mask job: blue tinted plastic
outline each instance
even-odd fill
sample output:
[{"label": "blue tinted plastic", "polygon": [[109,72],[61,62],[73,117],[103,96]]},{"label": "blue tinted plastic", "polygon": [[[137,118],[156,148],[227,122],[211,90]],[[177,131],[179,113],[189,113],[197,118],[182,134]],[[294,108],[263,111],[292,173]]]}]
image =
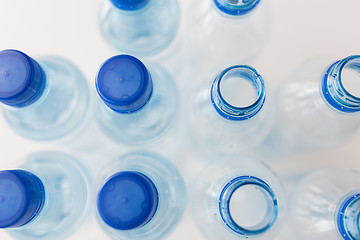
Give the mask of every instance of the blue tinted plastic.
[{"label": "blue tinted plastic", "polygon": [[10,106],[19,107],[28,106],[40,96],[44,89],[45,85],[45,74],[37,62],[18,50],[5,50],[0,52],[0,102]]},{"label": "blue tinted plastic", "polygon": [[260,1],[261,0],[214,0],[215,5],[223,12],[228,14],[237,16],[238,15],[243,15],[249,12],[254,8],[255,8]]},{"label": "blue tinted plastic", "polygon": [[121,0],[103,0],[99,15],[99,23],[101,32],[107,41],[114,47],[122,52],[139,55],[153,55],[165,49],[173,40],[178,29],[180,13],[178,2],[177,0],[139,0],[135,1]]},{"label": "blue tinted plastic", "polygon": [[[273,239],[278,234],[282,219],[284,215],[286,206],[286,201],[281,183],[278,178],[269,167],[260,162],[255,159],[238,155],[229,155],[223,158],[218,158],[199,173],[197,178],[192,187],[192,212],[195,222],[206,239],[260,239],[264,240]],[[208,162],[208,158],[203,160]]]},{"label": "blue tinted plastic", "polygon": [[[220,212],[222,219],[227,225],[232,230],[238,234],[245,236],[253,236],[258,235],[270,229],[275,222],[278,216],[278,207],[277,198],[274,192],[270,186],[265,182],[257,177],[249,176],[241,176],[233,179],[223,188],[219,198],[219,206]],[[250,227],[243,227],[238,225],[234,220],[231,215],[230,206],[230,201],[235,191],[242,187],[247,185],[251,185],[259,189],[263,190],[266,194],[267,200],[270,203],[268,207],[267,214],[263,220],[255,226]]]},{"label": "blue tinted plastic", "polygon": [[21,107],[4,105],[3,111],[6,121],[15,132],[24,137],[35,140],[49,140],[58,139],[73,132],[84,120],[87,111],[89,99],[89,92],[86,80],[80,71],[71,63],[63,59],[55,57],[39,58],[37,61],[43,70],[45,75],[45,88],[37,98],[30,104]]},{"label": "blue tinted plastic", "polygon": [[99,213],[102,219],[110,226],[116,229],[123,230],[129,230],[141,227],[150,221],[154,215],[158,205],[158,192],[153,182],[149,178],[142,174],[137,172],[122,172],[115,174],[108,179],[100,191],[98,197],[98,202],[97,204]]},{"label": "blue tinted plastic", "polygon": [[[252,117],[258,113],[261,109],[265,101],[265,85],[263,79],[257,72],[254,68],[244,65],[236,65],[238,66],[233,66],[226,69],[217,76],[213,82],[211,89],[211,100],[217,112],[223,117],[229,120],[246,120]],[[220,87],[221,83],[224,79],[231,78],[236,78],[244,78],[248,80],[253,85],[256,90],[257,97],[255,102],[248,106],[242,107],[235,106],[229,103],[223,98]]]},{"label": "blue tinted plastic", "polygon": [[360,180],[360,173],[351,170],[339,168],[324,168],[308,173],[299,180],[296,181],[296,187],[293,188],[291,205],[289,207],[289,220],[292,220],[291,225],[293,227],[294,235],[299,239],[304,239],[315,240],[319,239],[336,240],[340,239],[349,240],[357,240],[360,236],[359,218],[360,214],[360,192],[359,188]]},{"label": "blue tinted plastic", "polygon": [[143,63],[135,57],[127,55],[117,55],[107,60],[101,67],[96,78],[96,88],[99,95],[106,105],[115,111],[122,113],[132,113],[142,108],[149,100],[153,91],[152,81],[147,69]]},{"label": "blue tinted plastic", "polygon": [[345,88],[342,82],[342,72],[344,68],[349,68],[359,72],[360,68],[360,55],[355,55],[346,58],[331,65],[327,70],[321,83],[321,88],[323,96],[326,102],[332,107],[339,111],[346,113],[360,112],[360,98],[349,93]]},{"label": "blue tinted plastic", "polygon": [[[100,70],[96,82],[97,88],[101,99],[97,103],[95,111],[98,113],[95,116],[100,127],[105,134],[116,142],[124,144],[137,144],[151,141],[161,136],[171,125],[178,111],[179,98],[176,86],[171,76],[161,68],[157,66],[149,65],[148,70],[137,59],[133,63],[132,57],[122,55],[115,58],[115,62],[125,62],[125,67],[121,64],[114,65],[111,71],[111,77],[105,83],[104,78],[109,77]],[[125,91],[130,96],[126,98],[122,98]],[[110,94],[110,85],[115,85]],[[127,72],[129,69],[133,69],[131,75]],[[117,82],[118,77],[122,79],[121,82]],[[111,67],[111,63],[104,68]],[[122,77],[125,71],[126,78]]]},{"label": "blue tinted plastic", "polygon": [[186,194],[184,182],[180,174],[174,165],[166,159],[158,155],[151,153],[141,153],[132,153],[121,156],[108,163],[101,173],[101,182],[99,183],[98,206],[98,217],[100,225],[111,238],[119,240],[160,240],[167,236],[175,227],[181,218],[185,208]]},{"label": "blue tinted plastic", "polygon": [[45,189],[40,179],[36,176],[29,172],[21,170],[10,170],[6,171],[0,171],[0,228],[19,227],[31,221],[41,210],[44,204]]},{"label": "blue tinted plastic", "polygon": [[151,1],[149,0],[110,0],[114,6],[122,10],[132,11],[130,10],[137,10],[145,6]]},{"label": "blue tinted plastic", "polygon": [[[19,166],[17,171],[26,171],[36,175],[43,184],[43,189],[44,199],[41,210],[34,213],[32,219],[21,226],[8,228],[7,231],[16,238],[26,240],[52,239],[56,240],[65,239],[79,227],[83,220],[88,209],[90,201],[90,196],[88,184],[91,179],[88,172],[85,167],[80,164],[78,160],[69,155],[59,152],[49,151],[35,153],[25,158]],[[34,192],[30,195],[34,196]]]},{"label": "blue tinted plastic", "polygon": [[350,240],[359,239],[360,237],[360,228],[359,224],[360,208],[360,192],[354,192],[347,195],[341,204],[341,205],[338,211],[337,218],[337,224],[339,231],[340,235],[346,240]]}]

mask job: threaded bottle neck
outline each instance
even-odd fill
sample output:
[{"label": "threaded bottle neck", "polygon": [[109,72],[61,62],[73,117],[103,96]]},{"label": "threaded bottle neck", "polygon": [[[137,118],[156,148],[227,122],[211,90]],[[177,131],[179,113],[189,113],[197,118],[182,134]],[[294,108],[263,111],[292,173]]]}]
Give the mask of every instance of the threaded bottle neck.
[{"label": "threaded bottle neck", "polygon": [[231,180],[223,189],[219,198],[219,208],[222,220],[226,225],[228,227],[237,234],[247,237],[258,235],[263,233],[270,229],[277,219],[278,213],[278,206],[277,199],[273,190],[265,181],[253,176],[240,176]]},{"label": "threaded bottle neck", "polygon": [[252,10],[258,5],[261,0],[213,0],[218,9],[223,12],[230,15],[236,16],[240,16],[248,13]]},{"label": "threaded bottle neck", "polygon": [[355,96],[352,92],[356,90],[354,87],[345,86],[345,81],[354,84],[360,80],[360,55],[355,55],[346,58],[333,64],[328,68],[324,77],[322,80],[321,89],[322,94],[325,101],[332,108],[338,111],[345,113],[352,113],[360,111],[360,100],[359,96]]},{"label": "threaded bottle neck", "polygon": [[[220,116],[228,120],[232,120],[237,121],[246,120],[256,115],[261,109],[265,101],[265,86],[262,77],[258,74],[254,68],[244,65],[236,65],[238,66],[233,66],[226,69],[217,76],[213,82],[210,95],[213,106]],[[243,85],[243,83],[250,85],[250,88]],[[231,89],[231,93],[229,94],[226,89]],[[235,99],[240,97],[241,101]],[[250,95],[252,91],[254,94]]]},{"label": "threaded bottle neck", "polygon": [[360,215],[360,192],[355,193],[351,193],[343,198],[343,199],[340,203],[339,211],[338,209],[337,214],[336,218],[338,231],[342,238],[346,240],[353,240],[360,239],[360,227],[359,223]]}]

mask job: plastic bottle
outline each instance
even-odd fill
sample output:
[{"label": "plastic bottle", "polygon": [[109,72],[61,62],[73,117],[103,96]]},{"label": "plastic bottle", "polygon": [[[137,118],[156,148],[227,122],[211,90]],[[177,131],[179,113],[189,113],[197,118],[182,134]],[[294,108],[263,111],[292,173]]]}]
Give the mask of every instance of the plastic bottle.
[{"label": "plastic bottle", "polygon": [[9,125],[15,132],[24,137],[34,140],[51,140],[58,139],[75,131],[83,121],[87,112],[89,97],[87,82],[81,73],[76,67],[66,60],[56,57],[43,57],[36,60],[17,50],[5,50],[0,52],[0,101],[3,106],[3,112],[6,120]]},{"label": "plastic bottle", "polygon": [[223,157],[205,168],[198,176],[193,187],[193,198],[191,204],[193,216],[196,223],[204,236],[208,239],[222,239],[226,240],[237,239],[274,239],[274,236],[278,233],[284,213],[285,207],[285,201],[282,187],[276,175],[264,164],[254,159],[238,155]]},{"label": "plastic bottle", "polygon": [[99,220],[102,227],[111,238],[116,239],[127,239],[156,240],[164,238],[167,234],[171,232],[179,221],[184,211],[186,196],[185,187],[181,176],[175,167],[165,159],[160,156],[150,153],[132,153],[120,157],[108,164],[106,169],[102,173],[100,179],[102,186],[98,193],[97,204]]},{"label": "plastic bottle", "polygon": [[294,190],[290,206],[290,214],[289,218],[292,222],[293,230],[298,239],[304,239],[313,240],[317,239],[338,240],[353,240],[360,239],[359,217],[360,213],[360,174],[356,172],[344,169],[327,168],[315,171],[308,174],[299,181],[297,186]]},{"label": "plastic bottle", "polygon": [[205,71],[214,71],[213,74],[228,66],[244,62],[249,62],[257,55],[264,46],[268,38],[270,26],[270,14],[268,6],[269,1],[261,0],[249,0],[245,1],[233,0],[199,0],[190,5],[185,17],[187,19],[186,28],[187,43],[188,55],[192,56],[188,64],[194,69]]},{"label": "plastic bottle", "polygon": [[89,206],[89,174],[83,166],[73,157],[64,153],[52,151],[34,153],[30,155],[14,170],[0,170],[0,227],[5,229],[14,237],[18,239],[34,240],[45,239],[64,239],[77,229],[82,222]]},{"label": "plastic bottle", "polygon": [[197,145],[206,150],[210,149],[220,153],[229,153],[249,150],[255,147],[263,141],[271,129],[273,122],[273,118],[271,112],[269,99],[265,92],[265,85],[263,79],[255,69],[249,66],[243,65],[236,65],[223,70],[213,81],[212,85],[208,84],[207,86],[196,89],[189,101],[189,115],[191,135]]},{"label": "plastic bottle", "polygon": [[356,133],[360,125],[360,101],[357,83],[359,81],[360,57],[355,55],[346,58],[342,60],[332,62],[327,59],[317,59],[309,60],[293,71],[277,91],[277,99],[276,103],[278,111],[278,116],[277,127],[275,130],[275,135],[278,139],[274,138],[272,141],[274,145],[281,146],[287,145],[289,150],[302,149],[306,150],[317,147],[337,146],[351,139]]},{"label": "plastic bottle", "polygon": [[167,47],[171,43],[175,36],[178,28],[180,13],[179,5],[177,0],[138,0],[134,1],[124,0],[103,0],[99,14],[99,23],[101,31],[106,40],[114,47],[123,52],[138,55],[154,55]]},{"label": "plastic bottle", "polygon": [[157,138],[165,132],[170,126],[176,116],[178,105],[178,94],[176,86],[171,77],[161,68],[157,66],[152,66],[148,69],[141,61],[134,57],[127,55],[117,55],[107,60],[101,67],[96,78],[96,88],[101,100],[97,103],[96,118],[101,128],[105,134],[115,141],[124,144],[138,144],[148,142]]}]

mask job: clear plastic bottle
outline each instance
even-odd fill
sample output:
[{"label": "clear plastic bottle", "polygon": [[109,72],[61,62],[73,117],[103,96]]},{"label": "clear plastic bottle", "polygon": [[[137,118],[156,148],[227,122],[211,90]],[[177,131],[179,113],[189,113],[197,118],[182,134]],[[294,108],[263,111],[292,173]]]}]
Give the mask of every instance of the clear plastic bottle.
[{"label": "clear plastic bottle", "polygon": [[100,223],[102,227],[111,238],[120,240],[125,239],[158,240],[163,238],[172,231],[181,218],[185,208],[186,196],[185,187],[181,175],[173,165],[161,156],[151,153],[131,153],[120,157],[108,164],[106,169],[102,173],[100,179],[101,184],[97,199],[98,214]]},{"label": "clear plastic bottle", "polygon": [[[359,80],[360,56],[351,56],[342,60],[332,62],[327,59],[315,59],[307,61],[289,75],[288,80],[283,83],[277,92],[277,97],[278,119],[276,131],[281,141],[290,145],[293,141],[294,148],[301,148],[301,145],[320,146],[333,146],[338,145],[347,141],[353,137],[360,125],[360,96],[357,83]],[[273,142],[278,145],[283,145],[275,140]]]},{"label": "clear plastic bottle", "polygon": [[18,239],[34,240],[45,239],[64,239],[77,229],[82,222],[88,209],[90,201],[89,186],[90,176],[86,169],[73,157],[64,153],[52,151],[33,153],[25,158],[19,166],[13,170],[6,170],[0,171],[0,227],[5,228],[13,236]]},{"label": "clear plastic bottle", "polygon": [[306,175],[299,181],[297,187],[294,189],[290,207],[289,217],[292,221],[293,230],[298,239],[319,240],[317,239],[338,240],[355,240],[360,239],[360,229],[359,225],[360,207],[360,174],[350,170],[342,169],[328,168],[315,171]]},{"label": "clear plastic bottle", "polygon": [[154,55],[167,47],[171,43],[175,36],[178,28],[180,15],[179,5],[177,0],[138,0],[134,1],[124,0],[103,0],[100,8],[99,17],[99,23],[101,31],[106,40],[114,47],[123,52],[138,55]]},{"label": "clear plastic bottle", "polygon": [[115,141],[124,144],[138,144],[148,142],[157,138],[165,132],[170,126],[176,115],[179,102],[177,88],[171,77],[163,69],[158,66],[152,66],[148,69],[141,61],[134,57],[127,55],[117,55],[107,60],[101,67],[97,75],[96,82],[96,89],[101,99],[96,106],[97,110],[96,118],[101,128],[105,134]]},{"label": "clear plastic bottle", "polygon": [[255,147],[263,141],[273,126],[273,117],[271,112],[269,99],[265,92],[265,85],[263,79],[255,69],[249,66],[243,65],[236,65],[228,68],[222,71],[214,80],[212,84],[195,90],[190,100],[189,105],[190,112],[189,117],[192,137],[198,146],[202,149],[211,149],[220,153],[228,153],[248,150]]},{"label": "clear plastic bottle", "polygon": [[189,6],[186,17],[187,21],[186,25],[187,47],[188,51],[191,56],[190,66],[194,69],[201,69],[207,71],[212,69],[217,72],[226,67],[243,62],[248,62],[257,55],[264,46],[268,38],[270,26],[270,13],[268,5],[270,1],[262,0],[249,0],[245,1],[233,0],[198,0]]},{"label": "clear plastic bottle", "polygon": [[84,119],[87,112],[89,97],[89,92],[86,80],[78,69],[68,61],[57,57],[46,57],[40,58],[36,61],[20,51],[14,50],[5,50],[0,52],[0,101],[3,106],[3,113],[8,124],[15,132],[24,137],[34,140],[51,140],[58,139],[76,130]]},{"label": "clear plastic bottle", "polygon": [[274,236],[278,233],[285,210],[285,201],[282,187],[276,175],[264,164],[254,159],[238,155],[224,157],[218,160],[203,170],[198,177],[193,187],[192,192],[193,198],[191,204],[193,216],[196,223],[206,239],[222,240],[241,239],[274,239]]}]

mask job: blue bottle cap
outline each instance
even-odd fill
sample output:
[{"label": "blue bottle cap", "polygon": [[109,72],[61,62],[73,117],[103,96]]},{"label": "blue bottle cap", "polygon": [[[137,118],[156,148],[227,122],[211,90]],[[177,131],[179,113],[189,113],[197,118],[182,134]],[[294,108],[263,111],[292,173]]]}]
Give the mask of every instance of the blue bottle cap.
[{"label": "blue bottle cap", "polygon": [[215,5],[224,13],[235,16],[239,16],[244,15],[248,13],[254,9],[259,3],[262,0],[248,0],[244,1],[236,0],[214,0]]},{"label": "blue bottle cap", "polygon": [[118,55],[107,60],[101,67],[97,75],[96,84],[97,91],[104,103],[115,111],[122,113],[132,113],[142,108],[149,100],[152,94],[153,86],[150,74],[144,64],[138,59],[132,56],[126,55]]},{"label": "blue bottle cap", "polygon": [[126,172],[120,172],[115,174],[108,179],[98,194],[98,201],[97,205],[99,213],[104,222],[113,228],[120,230],[129,230],[138,228],[143,226],[151,220],[155,213],[158,205],[158,192],[153,182],[146,176],[137,172],[124,171]]},{"label": "blue bottle cap", "polygon": [[45,86],[45,75],[39,64],[22,52],[15,50],[5,50],[0,52],[0,102],[10,106],[19,107],[26,106],[32,103],[42,92]]},{"label": "blue bottle cap", "polygon": [[111,0],[112,4],[116,7],[122,10],[130,11],[132,10],[136,10],[140,9],[150,2],[150,0]]},{"label": "blue bottle cap", "polygon": [[19,227],[31,221],[41,210],[44,203],[45,190],[41,180],[36,176],[29,172],[21,170],[10,170],[6,171],[0,171],[0,228]]}]

